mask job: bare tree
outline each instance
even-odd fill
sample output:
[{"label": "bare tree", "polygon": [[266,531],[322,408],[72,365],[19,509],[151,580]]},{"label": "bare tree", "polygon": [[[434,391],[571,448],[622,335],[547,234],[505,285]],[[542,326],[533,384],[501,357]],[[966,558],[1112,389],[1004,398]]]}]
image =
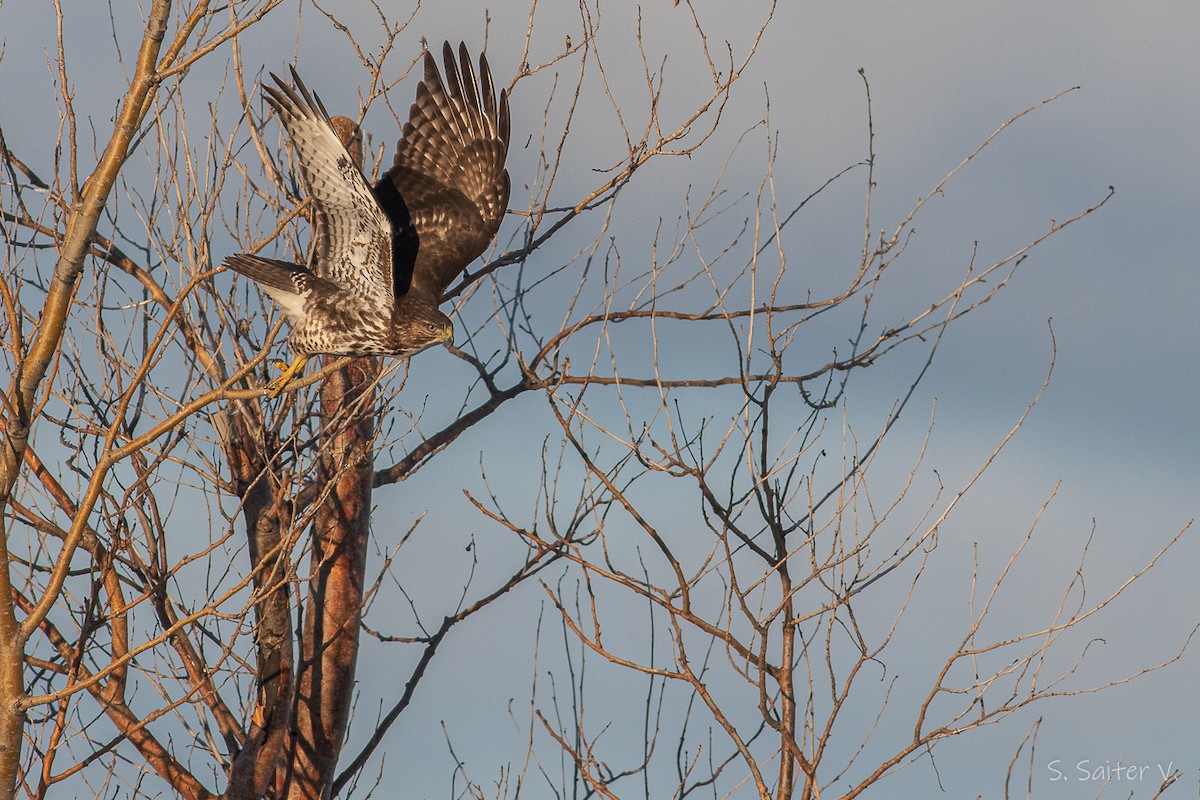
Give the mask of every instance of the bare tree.
[{"label": "bare tree", "polygon": [[[1038,530],[1035,518],[1000,571],[975,563],[967,622],[935,670],[909,685],[885,667],[955,506],[1022,424],[980,457],[978,473],[962,486],[942,486],[917,451],[898,473],[887,447],[952,324],[997,297],[1036,245],[1098,210],[1110,193],[990,264],[965,263],[960,280],[886,325],[872,312],[904,261],[915,218],[998,134],[1054,97],[1010,118],[884,233],[871,216],[875,161],[869,107],[864,157],[797,202],[773,182],[782,142],[765,118],[743,130],[732,159],[757,142],[766,154],[752,183],[733,168],[698,188],[687,177],[688,158],[720,141],[735,90],[775,13],[771,5],[740,40],[718,44],[691,2],[671,10],[691,35],[665,55],[648,47],[641,26],[602,30],[599,6],[581,2],[569,36],[543,25],[532,2],[523,36],[492,32],[492,62],[524,109],[514,184],[526,186],[494,251],[449,292],[459,325],[456,346],[405,363],[336,359],[277,401],[263,400],[268,358],[281,328],[255,288],[213,268],[227,252],[274,252],[303,260],[306,205],[257,91],[248,44],[270,42],[296,17],[273,0],[187,5],[155,0],[143,12],[136,60],[125,60],[134,10],[113,9],[111,81],[127,82],[112,128],[79,119],[71,9],[57,4],[58,159],[28,155],[2,137],[4,357],[12,376],[3,397],[4,453],[0,466],[0,796],[50,797],[84,784],[97,796],[314,797],[346,794],[377,779],[367,771],[461,623],[522,593],[544,593],[557,611],[569,657],[550,690],[535,683],[522,721],[526,762],[489,787],[460,765],[453,786],[469,796],[568,795],[854,797],[947,738],[996,722],[1045,697],[1093,692],[1134,675],[1085,684],[1073,679],[1089,648],[1072,634],[1092,623],[1156,558],[1098,599],[1083,591],[1084,556],[1042,625],[996,635],[1006,577]],[[342,108],[337,129],[369,175],[389,156],[420,62],[411,16],[394,20],[376,5],[371,23],[315,3],[304,6],[328,44],[351,57],[338,81],[361,87],[359,109]],[[790,269],[783,231],[830,184],[860,179],[866,201],[862,241],[836,291],[816,297]],[[508,566],[482,565],[460,588],[414,597],[395,571],[427,508],[453,504],[502,539]],[[505,465],[537,481],[532,499],[485,470],[429,495],[409,488],[461,438],[495,425],[518,398],[535,410],[526,438],[543,439],[541,463]],[[633,755],[603,739],[614,717],[584,705],[585,664],[639,677],[644,694],[641,740]],[[921,359],[886,418],[865,435],[843,422],[858,373],[903,352]],[[651,170],[674,171],[684,200],[674,232],[666,215],[636,255],[612,231]],[[355,676],[366,643],[404,653],[374,716],[356,706]],[[373,511],[381,496],[399,497],[416,519],[406,533]],[[355,126],[389,108],[391,119],[363,141]],[[673,63],[689,64],[688,81],[671,81]],[[636,93],[615,77],[640,72]]]}]

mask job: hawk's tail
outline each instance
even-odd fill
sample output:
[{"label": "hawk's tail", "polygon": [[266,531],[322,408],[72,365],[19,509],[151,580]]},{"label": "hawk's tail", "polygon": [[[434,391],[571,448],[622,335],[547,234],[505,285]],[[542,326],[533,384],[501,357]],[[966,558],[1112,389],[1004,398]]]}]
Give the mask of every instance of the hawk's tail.
[{"label": "hawk's tail", "polygon": [[315,284],[327,282],[315,276],[302,266],[293,263],[246,254],[235,254],[225,258],[223,265],[256,281],[293,321],[304,320],[304,301]]},{"label": "hawk's tail", "polygon": [[304,267],[293,263],[246,254],[236,254],[225,257],[224,266],[254,280],[263,286],[295,294],[303,294],[307,288],[307,282],[313,276]]}]

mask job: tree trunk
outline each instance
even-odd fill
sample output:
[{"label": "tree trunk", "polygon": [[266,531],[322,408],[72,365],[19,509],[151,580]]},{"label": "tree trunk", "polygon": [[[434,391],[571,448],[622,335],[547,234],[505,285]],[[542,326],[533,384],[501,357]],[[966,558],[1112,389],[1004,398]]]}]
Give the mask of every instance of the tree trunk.
[{"label": "tree trunk", "polygon": [[309,593],[304,627],[288,763],[281,765],[281,798],[316,798],[328,796],[349,718],[358,647],[373,478],[374,400],[379,367],[375,359],[360,359],[330,376],[321,389],[320,477],[325,493],[315,514]]}]

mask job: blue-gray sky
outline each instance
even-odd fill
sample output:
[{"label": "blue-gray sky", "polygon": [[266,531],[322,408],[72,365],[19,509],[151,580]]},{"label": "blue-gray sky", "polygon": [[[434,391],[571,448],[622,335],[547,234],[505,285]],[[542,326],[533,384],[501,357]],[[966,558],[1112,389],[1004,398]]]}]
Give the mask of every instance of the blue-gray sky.
[{"label": "blue-gray sky", "polygon": [[[1061,481],[1041,524],[1041,541],[1008,596],[1012,616],[1029,622],[1056,601],[1078,550],[1094,527],[1088,588],[1091,599],[1115,587],[1200,510],[1200,421],[1194,408],[1200,377],[1195,304],[1200,295],[1200,58],[1192,40],[1200,25],[1200,8],[1188,3],[790,3],[781,9],[741,87],[740,114],[761,114],[765,86],[781,145],[775,181],[793,204],[864,151],[865,118],[860,66],[871,82],[878,163],[875,226],[890,229],[912,204],[1000,124],[1024,108],[1073,86],[1082,87],[1013,126],[957,178],[918,223],[910,275],[915,296],[959,273],[976,240],[983,260],[1013,250],[1051,225],[1094,204],[1114,185],[1117,194],[1102,211],[1038,249],[1005,294],[950,336],[925,388],[938,402],[938,425],[927,461],[952,485],[968,476],[1017,419],[1037,391],[1050,361],[1050,319],[1058,356],[1051,385],[1024,429],[959,508],[943,555],[960,561],[958,591],[964,587],[975,542],[992,565],[1007,554]],[[1099,696],[1055,701],[1025,716],[949,743],[937,758],[938,778],[926,764],[903,773],[867,796],[934,796],[940,780],[947,797],[1000,797],[1004,765],[1036,716],[1044,715],[1032,777],[1034,797],[1095,797],[1103,788],[1076,768],[1121,762],[1149,766],[1137,784],[1110,786],[1105,796],[1152,796],[1159,766],[1183,770],[1183,794],[1195,790],[1200,740],[1200,699],[1187,689],[1198,663],[1191,655],[1173,669]],[[1144,585],[1133,590],[1102,626],[1104,662],[1113,676],[1170,655],[1200,617],[1200,593],[1192,577],[1200,561],[1193,531]],[[861,190],[857,183],[798,222],[790,240],[805,273],[844,266],[861,225]],[[672,36],[670,3],[645,9],[660,44]],[[911,632],[917,639],[942,624],[943,606],[923,605]],[[730,7],[710,13],[721,30],[743,33],[747,15]],[[644,186],[646,214],[662,213],[671,184]],[[899,372],[870,385],[889,404]],[[497,23],[490,42],[499,63],[505,40]],[[919,421],[908,434],[914,447],[924,431]],[[704,185],[704,166],[689,180]],[[430,36],[455,35],[451,24]]]}]

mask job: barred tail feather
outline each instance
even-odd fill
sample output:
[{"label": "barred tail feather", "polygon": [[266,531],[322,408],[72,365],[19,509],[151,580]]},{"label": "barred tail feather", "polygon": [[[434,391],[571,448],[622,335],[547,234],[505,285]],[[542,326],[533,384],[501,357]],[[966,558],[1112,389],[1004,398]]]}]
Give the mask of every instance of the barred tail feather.
[{"label": "barred tail feather", "polygon": [[319,280],[303,267],[293,263],[246,254],[234,254],[226,257],[222,265],[256,281],[292,320],[301,320],[304,316],[304,303],[314,280]]},{"label": "barred tail feather", "polygon": [[298,264],[246,254],[227,255],[222,265],[256,281],[264,286],[295,293],[303,293],[305,278],[309,275],[308,271]]}]

